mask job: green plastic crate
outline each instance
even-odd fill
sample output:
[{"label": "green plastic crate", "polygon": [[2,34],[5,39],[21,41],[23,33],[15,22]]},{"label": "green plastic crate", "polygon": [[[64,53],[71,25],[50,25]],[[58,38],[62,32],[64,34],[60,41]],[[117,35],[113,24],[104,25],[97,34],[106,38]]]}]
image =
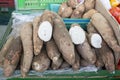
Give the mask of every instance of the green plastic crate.
[{"label": "green plastic crate", "polygon": [[15,0],[16,11],[17,10],[32,10],[43,9],[47,9],[45,8],[49,5],[47,4],[56,3],[54,4],[59,3],[57,4],[64,2],[68,0]]},{"label": "green plastic crate", "polygon": [[102,71],[94,72],[79,72],[75,74],[74,73],[62,74],[49,74],[41,76],[37,76],[35,75],[29,76],[25,78],[19,77],[13,77],[6,80],[120,80],[120,71],[116,71],[116,74],[112,74],[108,72],[105,70],[100,70]]}]

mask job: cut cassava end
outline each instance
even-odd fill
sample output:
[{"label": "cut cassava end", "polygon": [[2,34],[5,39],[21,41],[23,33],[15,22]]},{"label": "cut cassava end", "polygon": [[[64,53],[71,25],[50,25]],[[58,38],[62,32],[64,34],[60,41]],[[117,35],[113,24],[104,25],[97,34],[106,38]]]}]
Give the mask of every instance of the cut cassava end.
[{"label": "cut cassava end", "polygon": [[95,33],[92,33],[88,35],[89,39],[89,40],[91,44],[94,48],[101,48],[102,46],[102,38],[99,34]]},{"label": "cut cassava end", "polygon": [[52,36],[52,28],[53,28],[50,22],[48,21],[43,21],[40,25],[38,31],[38,35],[40,39],[46,42],[50,40]]},{"label": "cut cassava end", "polygon": [[71,25],[71,29],[70,27],[69,33],[71,37],[73,43],[76,44],[80,44],[84,43],[86,37],[85,32],[80,26],[81,25],[75,24]]}]

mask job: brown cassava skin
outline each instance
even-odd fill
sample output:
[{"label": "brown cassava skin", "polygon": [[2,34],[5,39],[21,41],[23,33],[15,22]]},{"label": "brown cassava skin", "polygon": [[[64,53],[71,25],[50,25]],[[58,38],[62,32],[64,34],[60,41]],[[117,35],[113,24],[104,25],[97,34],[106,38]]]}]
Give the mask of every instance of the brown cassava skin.
[{"label": "brown cassava skin", "polygon": [[[114,58],[113,54],[111,50],[105,42],[106,41],[102,40],[102,47],[98,49],[95,49],[96,54],[97,56],[97,60],[95,64],[97,67],[102,68],[105,64],[106,69],[110,71],[114,71],[115,69]],[[87,31],[89,32],[89,34],[95,33],[93,32],[98,33],[94,26],[91,24],[92,25],[91,28],[93,29],[89,29],[88,27]]]},{"label": "brown cassava skin", "polygon": [[[87,25],[87,32],[90,33],[99,33],[97,31],[91,22]],[[114,51],[115,64],[117,65],[119,61],[120,55],[119,57],[120,54],[119,53],[115,53]],[[98,61],[98,66],[100,64],[101,67],[101,64],[104,64],[100,62],[102,61]],[[99,52],[98,50],[97,52]],[[96,64],[97,66],[97,63]]]},{"label": "brown cassava skin", "polygon": [[77,51],[74,52],[76,52],[75,57],[75,62],[72,66],[72,69],[75,70],[79,70],[80,68],[80,56],[79,56]]},{"label": "brown cassava skin", "polygon": [[60,53],[54,40],[52,39],[46,43],[46,48],[48,56],[52,61],[52,69],[58,69],[62,63],[63,59],[61,57],[61,53]]},{"label": "brown cassava skin", "polygon": [[102,58],[98,49],[95,49],[96,54],[97,58],[97,61],[95,63],[96,67],[100,68],[104,67],[104,63]]},{"label": "brown cassava skin", "polygon": [[87,61],[89,63],[94,64],[96,61],[96,56],[94,52],[93,50],[92,52],[92,49],[89,43],[88,42],[87,38],[83,44],[80,44],[76,46],[77,50],[83,59]]},{"label": "brown cassava skin", "polygon": [[[65,25],[62,20],[60,16],[53,12],[49,11],[45,11],[44,14],[49,14],[47,15],[51,16],[54,21],[54,26],[53,37],[57,46],[58,46],[59,51],[61,52],[65,60],[69,62],[71,64],[73,64],[75,61],[75,57],[74,46],[70,37],[68,30],[67,30]],[[61,25],[58,25],[59,24]]]},{"label": "brown cassava skin", "polygon": [[89,24],[88,22],[87,28],[87,32],[90,33],[98,33],[91,22]]},{"label": "brown cassava skin", "polygon": [[[119,53],[120,51],[120,47],[117,43],[117,41],[114,34],[112,29],[110,25],[106,19],[105,19],[103,15],[99,13],[94,13],[96,14],[93,14],[92,18],[91,16],[91,21],[94,26],[101,35],[105,41],[109,46],[111,48],[112,48],[113,51],[117,53]],[[102,26],[100,25],[98,24],[102,24]]]},{"label": "brown cassava skin", "polygon": [[76,7],[79,3],[78,4],[77,0],[68,0],[67,2],[68,6],[73,7],[71,8],[76,8]]},{"label": "brown cassava skin", "polygon": [[64,58],[60,57],[55,64],[55,62],[52,62],[51,68],[54,70],[55,70],[59,69],[62,64],[63,60],[63,59]]},{"label": "brown cassava skin", "polygon": [[[102,48],[96,49],[95,50],[97,56],[97,60],[95,64],[97,67],[102,68],[104,66],[105,66],[107,70],[112,71],[114,71],[115,70],[114,57],[111,50],[105,42],[106,41],[102,40]],[[95,33],[93,32],[98,33],[94,26],[93,26],[91,22],[92,27],[91,25],[91,28],[93,29],[89,29],[88,27],[87,31],[89,32],[89,34]]]},{"label": "brown cassava skin", "polygon": [[43,45],[43,41],[38,37],[38,30],[40,23],[40,19],[41,21],[40,16],[37,17],[35,17],[33,21],[33,39],[34,51],[34,55],[39,55],[41,51]]},{"label": "brown cassava skin", "polygon": [[115,53],[114,51],[115,61],[115,65],[117,66],[119,62],[120,58],[120,53]]},{"label": "brown cassava skin", "polygon": [[60,69],[67,69],[71,67],[70,64],[65,61],[63,61],[62,66],[61,64]]},{"label": "brown cassava skin", "polygon": [[76,9],[75,8],[71,16],[71,18],[82,18],[82,16],[85,10],[85,8],[84,4],[79,5]]},{"label": "brown cassava skin", "polygon": [[99,51],[99,57],[101,57],[101,59],[102,59],[106,69],[111,72],[115,71],[115,67],[114,58],[112,51],[109,47],[110,46],[106,46],[108,45],[104,42],[106,41],[103,41],[102,46],[102,48],[98,49],[95,50]]},{"label": "brown cassava skin", "polygon": [[71,7],[67,7],[64,11],[61,16],[63,18],[69,18],[71,15],[73,11]]},{"label": "brown cassava skin", "polygon": [[74,65],[75,59],[75,53],[74,46],[72,42],[71,38],[67,29],[64,23],[60,18],[56,16],[56,18],[54,20],[54,26],[53,37],[57,46],[58,46],[59,51],[62,53],[63,57],[68,63],[72,65],[73,63]]},{"label": "brown cassava skin", "polygon": [[33,40],[32,33],[32,27],[33,27],[31,22],[27,22],[23,24],[21,30],[20,29],[20,34],[22,42],[24,54],[23,55],[23,61],[20,63],[22,63],[21,66],[21,73],[22,77],[25,77],[29,71],[30,69],[33,57],[33,43],[32,38]]},{"label": "brown cassava skin", "polygon": [[90,9],[94,9],[95,7],[96,0],[85,0],[85,4],[84,2],[86,11],[89,11]]},{"label": "brown cassava skin", "polygon": [[43,13],[41,16],[41,21],[40,19],[41,23],[45,21],[47,21],[51,23],[52,26],[53,24],[53,23],[52,17],[53,19],[52,15],[53,16],[50,12],[50,15],[49,12],[45,12],[47,13]]},{"label": "brown cassava skin", "polygon": [[45,49],[46,48],[43,48],[40,54],[34,57],[32,64],[32,69],[39,72],[43,72],[49,68],[50,64],[50,60],[47,55],[47,53]]},{"label": "brown cassava skin", "polygon": [[65,2],[61,4],[59,10],[58,11],[58,15],[62,16],[63,13],[68,6],[66,2]]},{"label": "brown cassava skin", "polygon": [[80,63],[80,64],[82,67],[86,67],[90,65],[92,65],[92,64],[81,58]]},{"label": "brown cassava skin", "polygon": [[4,71],[4,75],[7,77],[11,76],[14,72],[20,60],[21,55],[22,51],[22,45],[20,37],[17,37],[14,41],[13,39],[14,44],[10,44],[12,45],[10,46],[8,51],[7,52],[6,56],[4,60],[4,66],[3,64]]},{"label": "brown cassava skin", "polygon": [[3,62],[8,50],[9,50],[9,49],[12,43],[13,45],[14,41],[13,43],[14,37],[10,37],[6,42],[0,52],[0,66],[3,67]]},{"label": "brown cassava skin", "polygon": [[98,12],[98,11],[94,9],[90,9],[90,10],[84,13],[83,18],[91,18],[92,15]]}]

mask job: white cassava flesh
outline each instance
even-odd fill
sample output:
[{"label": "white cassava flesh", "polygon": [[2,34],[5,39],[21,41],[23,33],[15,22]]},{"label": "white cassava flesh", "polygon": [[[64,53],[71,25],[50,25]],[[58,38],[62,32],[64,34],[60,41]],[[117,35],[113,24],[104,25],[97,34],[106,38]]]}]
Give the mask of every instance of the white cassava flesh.
[{"label": "white cassava flesh", "polygon": [[96,33],[92,35],[91,38],[91,45],[95,48],[101,48],[102,46],[101,45],[102,43],[102,39],[100,35]]},{"label": "white cassava flesh", "polygon": [[40,39],[46,42],[50,40],[52,36],[52,26],[50,22],[46,21],[45,21],[41,23],[38,30],[38,35]]},{"label": "white cassava flesh", "polygon": [[75,27],[71,27],[69,31],[69,33],[72,39],[72,42],[75,44],[80,44],[84,43],[86,36],[85,38],[85,33],[83,29],[79,26],[73,26]]}]

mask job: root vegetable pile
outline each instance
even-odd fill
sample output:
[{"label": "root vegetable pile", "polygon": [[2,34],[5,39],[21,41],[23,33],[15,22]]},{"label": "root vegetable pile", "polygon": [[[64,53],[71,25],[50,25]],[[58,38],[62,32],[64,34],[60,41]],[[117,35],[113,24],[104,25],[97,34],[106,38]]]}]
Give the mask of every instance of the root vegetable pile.
[{"label": "root vegetable pile", "polygon": [[[120,47],[118,39],[116,35],[116,33],[111,26],[109,22],[103,15],[96,10],[94,9],[95,3],[96,0],[86,0],[81,4],[78,2],[76,2],[80,0],[69,0],[66,2],[62,3],[59,9],[58,14],[51,11],[49,11],[45,10],[41,16],[36,16],[33,20],[33,22],[25,22],[21,24],[20,34],[20,36],[16,38],[13,36],[8,38],[8,39],[4,45],[0,52],[0,66],[4,69],[3,72],[6,77],[8,77],[12,75],[17,68],[18,65],[20,67],[21,75],[22,77],[26,77],[28,74],[30,70],[34,70],[38,72],[43,72],[49,69],[49,70],[53,70],[66,69],[71,68],[76,71],[80,69],[82,67],[86,67],[90,65],[94,65],[100,69],[104,68],[110,72],[114,72],[116,70],[116,66],[118,63],[120,56]],[[69,31],[67,28],[62,18],[87,18],[91,19],[87,26],[87,30],[83,29],[80,24],[76,23],[71,23]]]},{"label": "root vegetable pile", "polygon": [[81,17],[86,18],[90,18],[92,15],[93,14],[97,12],[94,8],[95,8],[95,6],[96,0],[84,0],[82,1],[84,2],[80,2],[83,0],[69,0],[68,1],[61,4],[59,10],[58,9],[58,14],[63,18],[83,18]]}]

